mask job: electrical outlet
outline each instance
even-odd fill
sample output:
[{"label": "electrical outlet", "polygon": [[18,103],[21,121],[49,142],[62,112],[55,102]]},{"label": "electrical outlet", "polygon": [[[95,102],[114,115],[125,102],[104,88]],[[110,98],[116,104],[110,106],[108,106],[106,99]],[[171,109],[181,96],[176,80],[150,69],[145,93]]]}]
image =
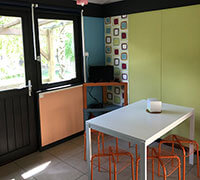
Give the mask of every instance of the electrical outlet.
[{"label": "electrical outlet", "polygon": [[89,57],[89,52],[85,52],[85,56],[88,57]]}]

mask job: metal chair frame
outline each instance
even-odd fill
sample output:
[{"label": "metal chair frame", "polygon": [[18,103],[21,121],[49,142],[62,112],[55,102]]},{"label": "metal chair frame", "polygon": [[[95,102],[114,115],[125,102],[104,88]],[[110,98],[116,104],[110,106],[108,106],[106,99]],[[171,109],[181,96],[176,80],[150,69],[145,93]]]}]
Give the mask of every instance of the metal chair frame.
[{"label": "metal chair frame", "polygon": [[[186,153],[185,146],[184,148],[183,143],[193,144],[196,145],[197,157],[197,174],[198,178],[200,176],[199,173],[199,146],[197,142],[193,140],[180,140],[176,135],[170,135],[171,136],[172,136],[172,140],[162,140],[159,144],[159,151],[160,153],[162,144],[172,144],[172,153],[174,153],[175,155],[174,149],[174,145],[177,144],[178,144],[181,149],[183,153],[183,180],[185,180],[185,173],[186,157],[188,157],[194,152],[189,152],[188,156]],[[159,173],[160,169],[158,166],[158,171]],[[167,138],[170,136],[166,137],[166,139],[169,139]],[[194,150],[194,147],[193,148]]]},{"label": "metal chair frame", "polygon": [[[168,176],[170,176],[178,167],[178,176],[179,180],[181,180],[181,166],[180,159],[179,157],[175,155],[170,155],[172,156],[166,155],[162,156],[157,152],[156,152],[155,148],[150,148],[148,148],[147,159],[151,159],[152,161],[152,180],[154,180],[154,160],[156,159],[158,160],[159,168],[161,164],[163,171],[163,176],[164,180],[166,180]],[[164,159],[177,159],[178,163],[178,166],[173,169],[170,174],[167,174],[167,171],[165,166],[162,160]],[[138,180],[138,173],[140,157],[138,157],[137,152],[137,144],[135,148],[136,154],[136,180]],[[151,156],[150,153],[150,149],[151,149]],[[159,169],[158,173],[160,171]]]},{"label": "metal chair frame", "polygon": [[98,154],[94,154],[92,157],[91,162],[91,180],[93,180],[93,162],[95,158],[108,157],[109,157],[109,180],[113,179],[112,178],[112,162],[114,166],[114,180],[117,180],[117,174],[123,171],[126,167],[124,168],[119,172],[117,172],[117,164],[119,161],[119,156],[129,156],[131,159],[131,168],[132,180],[134,180],[134,160],[133,155],[129,152],[114,152],[112,148],[113,147],[109,147],[109,152],[107,153],[103,152]]}]

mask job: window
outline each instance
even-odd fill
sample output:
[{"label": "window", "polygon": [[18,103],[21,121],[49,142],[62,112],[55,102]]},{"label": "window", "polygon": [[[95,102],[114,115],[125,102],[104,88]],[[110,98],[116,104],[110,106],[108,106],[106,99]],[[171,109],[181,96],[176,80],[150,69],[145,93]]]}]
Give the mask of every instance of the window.
[{"label": "window", "polygon": [[74,28],[73,21],[71,20],[66,20],[44,19],[38,19],[39,33],[40,48],[41,62],[41,66],[42,84],[48,83],[52,83],[69,80],[76,78],[76,65],[75,60],[74,37]]},{"label": "window", "polygon": [[12,89],[15,88],[24,87],[25,85],[25,77],[24,58],[23,40],[22,31],[22,26],[21,19],[20,17],[0,16],[0,90]]}]

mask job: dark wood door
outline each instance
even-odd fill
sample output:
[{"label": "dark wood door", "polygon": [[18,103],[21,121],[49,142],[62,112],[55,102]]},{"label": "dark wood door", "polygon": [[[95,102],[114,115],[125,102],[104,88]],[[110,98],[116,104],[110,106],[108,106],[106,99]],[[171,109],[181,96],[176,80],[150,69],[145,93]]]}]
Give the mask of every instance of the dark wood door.
[{"label": "dark wood door", "polygon": [[[30,12],[27,7],[27,10],[7,7],[0,7],[0,165],[4,164],[11,161],[33,152],[37,149],[37,145],[36,122],[34,92],[36,88],[37,81],[36,80],[35,64],[33,57],[31,30],[31,21]],[[33,86],[27,87],[29,83]]]},{"label": "dark wood door", "polygon": [[7,92],[0,93],[0,125],[0,164],[3,164],[19,158],[36,150],[37,146],[36,145],[36,134],[34,106],[33,98],[29,96],[27,92],[27,87],[19,90],[11,90]]}]

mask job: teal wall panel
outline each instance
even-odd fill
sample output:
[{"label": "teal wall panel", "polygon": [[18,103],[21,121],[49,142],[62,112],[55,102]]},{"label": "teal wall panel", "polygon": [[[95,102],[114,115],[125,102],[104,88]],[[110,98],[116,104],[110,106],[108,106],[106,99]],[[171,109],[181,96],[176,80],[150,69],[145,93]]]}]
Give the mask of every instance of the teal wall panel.
[{"label": "teal wall panel", "polygon": [[[90,65],[91,66],[105,65],[105,47],[104,24],[104,18],[86,17],[84,17],[84,28],[85,42],[85,46],[86,52],[89,52],[89,57],[87,58],[88,70]],[[102,91],[100,87],[96,88],[96,87],[92,89],[90,88],[87,88],[91,91],[92,90],[92,94],[100,103],[102,100]],[[88,93],[88,104],[98,103],[92,98],[91,98],[89,94]]]}]

